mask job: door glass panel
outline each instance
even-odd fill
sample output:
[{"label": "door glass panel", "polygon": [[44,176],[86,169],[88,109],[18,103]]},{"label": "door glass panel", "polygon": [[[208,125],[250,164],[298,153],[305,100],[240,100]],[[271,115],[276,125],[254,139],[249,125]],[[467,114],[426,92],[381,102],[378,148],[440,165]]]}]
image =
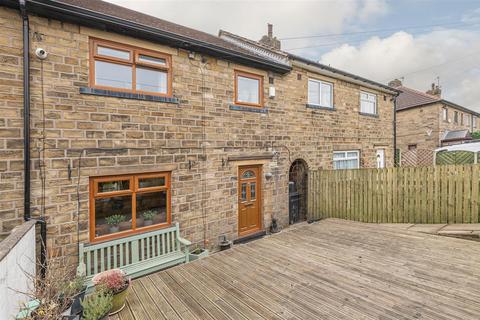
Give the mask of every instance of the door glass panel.
[{"label": "door glass panel", "polygon": [[99,236],[116,233],[121,231],[130,230],[132,227],[131,223],[132,213],[132,195],[127,195],[125,196],[121,196],[106,198],[95,199],[95,235]]},{"label": "door glass panel", "polygon": [[130,189],[129,180],[122,180],[118,181],[113,181],[99,182],[98,185],[98,193],[112,192],[117,191],[128,190]]},{"label": "door glass panel", "polygon": [[148,178],[139,178],[139,184],[138,188],[145,188],[156,187],[165,186],[165,177],[152,177]]},{"label": "door glass panel", "polygon": [[151,225],[165,223],[167,222],[167,191],[158,191],[160,192],[138,193],[136,196],[137,214],[136,219],[137,223],[137,227],[149,226]]},{"label": "door glass panel", "polygon": [[247,183],[242,183],[241,190],[241,197],[242,201],[246,201],[247,197]]},{"label": "door glass panel", "polygon": [[246,179],[249,178],[254,178],[255,176],[254,172],[250,170],[246,171],[245,171],[242,176],[242,178]]},{"label": "door glass panel", "polygon": [[128,89],[132,89],[132,67],[124,65],[101,61],[95,61],[95,84],[98,85]]},{"label": "door glass panel", "polygon": [[250,200],[255,200],[256,198],[256,182],[251,182],[250,185]]},{"label": "door glass panel", "polygon": [[100,55],[108,56],[121,59],[128,60],[130,59],[130,52],[117,49],[109,48],[110,47],[97,46],[97,53]]}]

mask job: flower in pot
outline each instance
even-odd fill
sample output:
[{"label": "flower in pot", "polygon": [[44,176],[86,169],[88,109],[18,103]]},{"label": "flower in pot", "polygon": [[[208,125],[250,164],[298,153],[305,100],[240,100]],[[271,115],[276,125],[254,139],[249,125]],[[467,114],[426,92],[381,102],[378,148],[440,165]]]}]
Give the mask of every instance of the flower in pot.
[{"label": "flower in pot", "polygon": [[66,283],[62,291],[61,295],[66,298],[71,300],[71,306],[70,310],[69,315],[78,315],[82,313],[81,301],[83,300],[87,288],[85,284],[85,276],[78,275],[70,281]]},{"label": "flower in pot", "polygon": [[106,222],[110,227],[109,231],[111,232],[109,233],[115,233],[119,231],[119,224],[124,221],[125,221],[125,216],[120,214],[116,214],[105,218]]},{"label": "flower in pot", "polygon": [[144,224],[146,226],[152,225],[153,223],[153,219],[156,215],[156,212],[153,210],[147,210],[143,212]]},{"label": "flower in pot", "polygon": [[107,293],[112,295],[112,306],[110,310],[110,315],[114,314],[122,310],[125,305],[128,289],[130,285],[130,278],[120,269],[111,269],[98,274],[93,277],[92,281],[96,288],[99,287]]},{"label": "flower in pot", "polygon": [[109,294],[103,290],[96,290],[94,293],[86,297],[81,303],[83,310],[83,315],[82,319],[89,320],[100,320],[107,319],[110,311],[112,307],[112,301],[113,299],[111,294]]}]

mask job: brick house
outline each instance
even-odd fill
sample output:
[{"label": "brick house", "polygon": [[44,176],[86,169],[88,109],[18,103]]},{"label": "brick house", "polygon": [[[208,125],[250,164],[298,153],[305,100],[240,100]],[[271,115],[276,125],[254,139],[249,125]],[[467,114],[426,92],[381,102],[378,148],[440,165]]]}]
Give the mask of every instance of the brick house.
[{"label": "brick house", "polygon": [[[301,58],[267,50],[261,53],[226,39],[181,26],[108,3],[94,0],[26,1],[26,7],[16,1],[3,1],[6,6],[0,7],[1,40],[0,105],[0,231],[7,232],[30,216],[45,216],[48,228],[47,244],[50,256],[68,256],[76,264],[77,242],[90,243],[110,240],[164,227],[179,221],[182,235],[198,245],[215,249],[221,234],[232,240],[267,231],[274,217],[284,228],[293,221],[289,213],[289,181],[304,195],[295,221],[306,219],[304,180],[311,169],[375,167],[381,153],[384,167],[393,165],[393,98],[398,92],[387,86]],[[25,45],[29,45],[29,65],[25,70],[22,55]],[[31,165],[24,167],[24,147],[28,150]],[[36,53],[40,47],[49,55],[42,61]],[[22,34],[26,25],[29,42],[24,44]],[[24,109],[30,107],[30,118],[25,122]],[[23,73],[28,73],[30,82],[24,83]],[[116,228],[111,228],[115,219],[118,223]]]},{"label": "brick house", "polygon": [[394,80],[388,84],[401,92],[396,100],[397,146],[401,153],[401,157],[402,165],[431,165],[433,161],[433,150],[439,147],[451,144],[461,143],[472,139],[471,132],[478,130],[478,121],[480,114],[467,108],[441,98],[441,89],[433,83],[432,88],[425,93],[403,86],[400,80]]}]

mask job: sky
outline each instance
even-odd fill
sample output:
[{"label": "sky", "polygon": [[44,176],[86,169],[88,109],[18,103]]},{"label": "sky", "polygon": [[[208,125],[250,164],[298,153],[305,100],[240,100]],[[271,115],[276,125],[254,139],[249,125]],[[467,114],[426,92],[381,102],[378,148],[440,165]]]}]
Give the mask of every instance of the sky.
[{"label": "sky", "polygon": [[266,32],[268,22],[274,24],[274,36],[280,39],[284,50],[385,84],[395,78],[400,78],[406,86],[423,91],[428,90],[432,83],[440,83],[443,98],[480,112],[480,0],[339,0],[335,1],[319,0],[302,1],[298,0],[254,0],[192,0],[107,0],[113,3],[183,25],[217,35],[221,29],[258,41]]}]

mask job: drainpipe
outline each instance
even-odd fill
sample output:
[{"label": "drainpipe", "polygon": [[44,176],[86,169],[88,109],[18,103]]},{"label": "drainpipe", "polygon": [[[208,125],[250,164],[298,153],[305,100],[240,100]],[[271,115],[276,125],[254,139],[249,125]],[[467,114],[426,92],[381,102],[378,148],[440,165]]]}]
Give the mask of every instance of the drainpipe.
[{"label": "drainpipe", "polygon": [[28,14],[26,8],[26,0],[19,0],[20,11],[23,21],[23,83],[24,91],[23,95],[24,113],[24,220],[26,221],[30,220],[31,215],[30,214],[30,90],[29,53],[30,49],[29,40],[29,25]]},{"label": "drainpipe", "polygon": [[[30,50],[29,33],[29,21],[26,6],[26,0],[19,0],[20,11],[23,22],[23,83],[24,93],[23,91],[24,117],[24,220],[27,221],[31,220],[31,210],[30,205],[31,193],[30,182],[31,178],[30,165],[30,67],[29,54]],[[40,236],[41,240],[40,257],[40,273],[42,278],[45,278],[47,265],[46,242],[47,232],[46,221],[44,217],[42,217],[36,220],[36,224],[40,224]]]}]

